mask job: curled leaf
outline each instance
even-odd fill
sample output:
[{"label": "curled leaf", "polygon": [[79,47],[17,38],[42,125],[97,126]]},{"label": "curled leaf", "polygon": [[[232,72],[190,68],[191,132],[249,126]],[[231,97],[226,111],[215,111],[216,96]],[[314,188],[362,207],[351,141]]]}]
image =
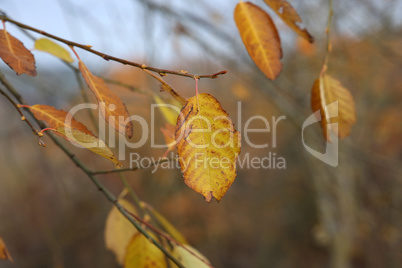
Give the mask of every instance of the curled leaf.
[{"label": "curled leaf", "polygon": [[232,121],[216,99],[210,94],[204,93],[188,99],[177,121],[175,136],[181,169],[183,174],[183,178],[186,184],[195,191],[202,194],[208,203],[213,197],[219,201],[223,196],[233,182],[236,176],[236,161],[240,151],[240,134],[235,129]]},{"label": "curled leaf", "polygon": [[237,4],[234,13],[234,18],[239,32],[243,42],[251,58],[258,67],[269,79],[273,80],[277,78],[281,70],[282,66],[280,60],[282,57],[282,51],[279,36],[276,27],[268,14],[259,7],[249,2],[241,2]]},{"label": "curled leaf", "polygon": [[19,75],[25,73],[31,76],[36,76],[35,59],[33,55],[29,50],[24,47],[23,43],[16,38],[11,35],[5,30],[0,30],[0,56],[5,63]]},{"label": "curled leaf", "polygon": [[1,236],[0,237],[0,260],[8,260],[13,261],[13,260],[10,254],[9,253],[7,248]]},{"label": "curled leaf", "polygon": [[356,119],[355,103],[352,94],[345,88],[344,88],[338,80],[326,74],[325,75],[316,80],[312,89],[311,104],[313,112],[320,111],[321,117],[321,123],[323,130],[324,138],[330,142],[330,135],[329,130],[341,139],[349,135],[351,126],[355,123]]},{"label": "curled leaf", "polygon": [[172,151],[176,148],[175,137],[175,125],[169,124],[168,123],[161,127],[161,131],[164,136],[166,145],[168,146],[168,150],[171,151]]},{"label": "curled leaf", "polygon": [[46,52],[67,62],[72,63],[74,60],[66,49],[49,39],[45,38],[40,38],[35,41],[35,49]]},{"label": "curled leaf", "polygon": [[108,123],[110,125],[116,130],[129,138],[131,138],[133,134],[133,125],[131,121],[128,121],[130,116],[129,115],[125,105],[119,97],[113,92],[109,89],[104,80],[92,74],[80,59],[79,64],[79,68],[81,72],[84,79],[89,87],[96,97],[99,103],[99,108],[102,115]]},{"label": "curled leaf", "polygon": [[74,144],[76,144],[93,152],[109,160],[114,163],[116,167],[121,168],[122,164],[113,153],[109,147],[105,143],[105,142],[92,135],[89,135],[77,129],[71,128],[59,127],[55,130],[69,141]]},{"label": "curled leaf", "polygon": [[273,11],[290,27],[300,36],[302,37],[311,43],[315,40],[305,28],[301,26],[302,21],[296,10],[295,10],[291,4],[284,0],[264,0],[267,5],[270,6]]}]

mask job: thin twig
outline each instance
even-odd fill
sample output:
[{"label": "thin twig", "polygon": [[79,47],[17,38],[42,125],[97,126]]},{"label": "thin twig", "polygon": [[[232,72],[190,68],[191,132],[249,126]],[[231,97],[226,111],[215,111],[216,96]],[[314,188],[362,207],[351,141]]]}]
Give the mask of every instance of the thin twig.
[{"label": "thin twig", "polygon": [[21,28],[36,32],[40,34],[61,42],[67,45],[80,48],[98,56],[108,61],[110,60],[113,61],[139,68],[151,71],[160,74],[158,75],[163,75],[170,74],[175,75],[192,78],[197,75],[200,78],[215,78],[218,76],[226,73],[226,71],[223,71],[208,75],[199,75],[191,74],[186,72],[163,69],[153,67],[119,58],[103,53],[93,49],[91,45],[85,45],[64,39],[46,32],[27,25],[14,20],[0,13],[0,20],[7,21],[16,25]]}]

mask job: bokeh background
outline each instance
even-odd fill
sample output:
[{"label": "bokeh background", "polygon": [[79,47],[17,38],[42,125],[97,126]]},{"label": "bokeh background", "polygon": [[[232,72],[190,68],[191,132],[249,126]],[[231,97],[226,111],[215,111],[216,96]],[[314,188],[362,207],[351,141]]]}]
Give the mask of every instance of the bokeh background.
[{"label": "bokeh background", "polygon": [[[284,53],[282,74],[275,82],[267,80],[250,60],[242,44],[233,20],[233,10],[238,1],[159,1],[155,0],[95,1],[62,0],[54,1],[1,0],[0,9],[13,19],[70,40],[89,45],[105,53],[162,68],[209,74],[224,70],[229,72],[215,80],[201,79],[200,90],[214,95],[230,115],[239,131],[243,132],[245,121],[253,115],[260,115],[271,121],[272,117],[287,116],[278,124],[276,148],[272,146],[272,133],[252,133],[249,139],[256,144],[269,143],[269,148],[255,149],[243,142],[241,157],[264,157],[271,153],[286,159],[286,169],[265,169],[241,168],[235,181],[221,202],[208,203],[184,184],[179,170],[141,170],[125,174],[138,196],[163,214],[217,267],[399,267],[402,262],[402,152],[402,79],[402,1],[347,0],[334,1],[334,22],[331,31],[332,50],[329,62],[329,73],[340,80],[351,92],[356,102],[357,122],[348,138],[340,142],[339,166],[335,168],[325,165],[306,152],[301,142],[301,125],[311,113],[310,94],[312,84],[319,74],[325,50],[325,27],[328,11],[328,1],[291,1],[316,41],[312,46],[300,39],[271,12],[262,1],[251,1],[265,9],[273,17],[280,34]],[[112,206],[90,181],[50,139],[46,138],[47,148],[38,146],[37,139],[5,98],[0,99],[0,234],[4,239],[15,262],[0,261],[0,267],[119,267],[112,253],[105,249],[104,236],[105,219]],[[34,51],[39,76],[33,78],[25,76],[17,77],[2,61],[0,70],[30,104],[48,104],[66,110],[83,101],[75,74],[59,60],[39,51]],[[81,58],[94,73],[129,84],[146,92],[156,92],[169,103],[171,97],[160,91],[159,84],[140,70],[105,60],[77,48]],[[112,89],[125,101],[129,112],[150,120],[152,97],[111,84]],[[92,169],[111,169],[112,165],[98,156],[64,143]],[[187,78],[169,76],[165,79],[186,97],[194,96],[194,82]],[[305,131],[307,145],[322,151],[326,149],[317,123]],[[99,175],[100,180],[116,195],[124,188],[117,174]],[[160,158],[165,150],[152,148],[149,143],[138,149],[128,149],[126,154],[134,152],[146,157]],[[33,48],[33,41],[12,24],[7,23],[7,30],[25,43],[26,48]],[[96,132],[84,111],[76,116]],[[157,130],[166,122],[157,112],[154,125]],[[141,125],[135,125],[134,141],[141,136]],[[255,120],[249,126],[262,129],[262,121]],[[241,123],[237,125],[239,101],[241,105]],[[156,141],[163,142],[163,136],[157,131]],[[93,103],[92,94],[85,88]]]}]

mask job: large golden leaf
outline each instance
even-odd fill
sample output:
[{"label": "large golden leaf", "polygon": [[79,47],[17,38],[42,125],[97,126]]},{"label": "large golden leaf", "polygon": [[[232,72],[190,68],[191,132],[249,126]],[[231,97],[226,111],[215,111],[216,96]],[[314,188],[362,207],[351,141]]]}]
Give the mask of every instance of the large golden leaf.
[{"label": "large golden leaf", "polygon": [[0,260],[8,260],[13,261],[13,260],[7,249],[5,244],[1,236],[0,239]]},{"label": "large golden leaf", "polygon": [[[104,232],[105,238],[106,248],[110,250],[114,253],[119,264],[123,265],[126,254],[127,247],[133,236],[135,234],[138,232],[129,220],[123,216],[119,210],[114,206],[113,206],[108,215],[106,219],[105,234]],[[119,199],[119,203],[128,211],[133,214],[137,214],[135,209],[133,205],[128,201],[124,199]]]},{"label": "large golden leaf", "polygon": [[25,73],[31,76],[36,76],[35,59],[33,55],[29,50],[24,47],[23,43],[11,35],[5,30],[0,30],[0,56],[5,63],[19,75]]},{"label": "large golden leaf", "polygon": [[182,109],[176,125],[175,140],[176,138],[180,165],[185,183],[191,188],[205,197],[206,201],[210,202],[213,197],[219,201],[223,196],[233,182],[236,176],[236,161],[240,151],[240,135],[235,129],[232,121],[216,99],[210,94],[204,93],[188,99],[185,105]]},{"label": "large golden leaf", "polygon": [[105,118],[106,122],[122,134],[127,136],[127,137],[131,138],[133,134],[133,125],[131,121],[124,123],[124,121],[128,119],[129,115],[125,105],[119,97],[109,89],[104,80],[92,74],[80,59],[79,64],[79,68],[81,72],[84,79],[89,87],[96,97],[99,103],[99,108],[103,117]]},{"label": "large golden leaf", "polygon": [[[323,130],[324,138],[330,141],[330,134],[327,130],[328,126],[330,131],[340,138],[343,138],[349,135],[351,126],[355,123],[356,119],[355,105],[353,97],[349,91],[341,85],[341,83],[336,79],[326,74],[315,81],[312,90],[311,103],[313,112],[320,111],[321,115],[321,123]],[[336,102],[338,102],[336,106]]]},{"label": "large golden leaf", "polygon": [[[86,126],[76,120],[68,113],[62,110],[58,110],[52,106],[44,105],[34,105],[30,107],[30,109],[36,119],[44,121],[52,128],[56,129],[60,127],[65,127],[74,128],[84,133],[89,135],[94,136],[94,134],[86,128]],[[69,120],[71,117],[71,121]],[[66,121],[67,118],[67,123]]]},{"label": "large golden leaf", "polygon": [[86,134],[77,129],[73,128],[59,127],[55,130],[69,141],[74,144],[78,144],[78,145],[91,151],[109,160],[114,163],[116,167],[121,168],[122,164],[113,153],[109,147],[105,143],[105,142],[95,136]]},{"label": "large golden leaf", "polygon": [[66,49],[49,39],[45,38],[40,38],[35,41],[35,49],[46,52],[67,62],[72,63],[74,60]]},{"label": "large golden leaf", "polygon": [[270,6],[273,11],[290,27],[299,35],[304,38],[310,42],[314,42],[314,39],[309,33],[306,28],[303,28],[299,25],[303,22],[302,21],[296,10],[295,10],[291,4],[284,0],[264,0],[268,6]]},{"label": "large golden leaf", "polygon": [[282,57],[282,51],[280,43],[280,39],[275,25],[269,15],[259,7],[249,2],[241,2],[237,4],[234,13],[234,18],[242,40],[251,58],[259,68],[268,78],[272,80],[276,79],[280,72],[282,67],[280,60]]},{"label": "large golden leaf", "polygon": [[[160,249],[159,249],[143,235],[141,233],[137,233],[133,235],[131,240],[128,245],[125,258],[124,264],[124,268],[163,268],[167,267],[166,257],[165,256]],[[152,235],[152,233],[149,234]]]}]

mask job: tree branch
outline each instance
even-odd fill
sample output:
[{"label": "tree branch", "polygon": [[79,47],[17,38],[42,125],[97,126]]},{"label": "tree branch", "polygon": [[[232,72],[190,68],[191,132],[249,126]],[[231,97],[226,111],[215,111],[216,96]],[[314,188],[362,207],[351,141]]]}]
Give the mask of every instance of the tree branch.
[{"label": "tree branch", "polygon": [[93,46],[80,44],[75,42],[64,39],[46,32],[27,25],[14,20],[8,17],[3,14],[0,14],[0,20],[7,21],[16,25],[21,28],[36,32],[40,34],[61,42],[69,46],[78,47],[91,53],[103,58],[107,61],[111,60],[112,61],[118,62],[124,65],[128,65],[139,68],[151,71],[160,74],[158,75],[163,75],[170,74],[175,75],[192,78],[192,79],[196,76],[200,78],[217,78],[218,76],[226,73],[226,71],[222,71],[217,73],[207,75],[199,75],[191,74],[186,72],[163,69],[153,67],[119,58],[100,52],[91,48]]}]

